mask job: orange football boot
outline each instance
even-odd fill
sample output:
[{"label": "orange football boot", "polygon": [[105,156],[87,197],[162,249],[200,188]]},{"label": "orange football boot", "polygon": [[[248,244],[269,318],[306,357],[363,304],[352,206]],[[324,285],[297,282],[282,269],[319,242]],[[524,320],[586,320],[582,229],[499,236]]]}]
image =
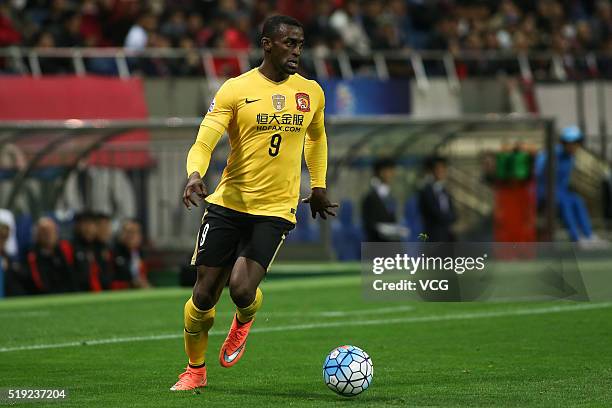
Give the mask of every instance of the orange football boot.
[{"label": "orange football boot", "polygon": [[180,374],[178,382],[169,389],[172,391],[177,391],[192,390],[198,388],[205,387],[207,384],[206,366],[198,368],[193,368],[188,365],[184,373]]},{"label": "orange football boot", "polygon": [[246,344],[246,340],[254,320],[254,318],[246,323],[239,323],[236,314],[235,315],[230,330],[220,350],[219,360],[221,365],[228,368],[232,366],[238,362],[244,353]]}]

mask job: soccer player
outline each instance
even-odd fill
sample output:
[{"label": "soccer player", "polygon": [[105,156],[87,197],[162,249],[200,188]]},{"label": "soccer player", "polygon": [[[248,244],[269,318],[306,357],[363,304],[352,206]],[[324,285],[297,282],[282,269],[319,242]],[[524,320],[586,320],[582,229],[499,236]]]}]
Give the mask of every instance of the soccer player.
[{"label": "soccer player", "polygon": [[[302,25],[295,19],[285,16],[274,16],[264,21],[261,44],[264,54],[263,64],[238,77],[227,80],[218,91],[200,127],[196,140],[187,157],[187,181],[182,200],[188,209],[205,197],[208,204],[198,234],[192,263],[197,265],[197,279],[192,295],[184,306],[184,342],[189,364],[171,390],[188,390],[206,386],[206,353],[208,345],[208,334],[215,316],[215,306],[228,279],[230,295],[237,307],[228,336],[220,349],[219,360],[222,367],[231,367],[239,361],[245,350],[246,340],[256,313],[262,305],[263,296],[259,286],[287,234],[295,226],[295,215],[299,197],[302,151],[310,174],[312,194],[301,202],[309,203],[313,218],[334,215],[337,204],[331,204],[326,194],[327,142],[324,127],[324,94],[319,85],[296,74],[304,40]],[[225,131],[229,134],[230,152],[221,180],[214,193],[208,196],[202,180],[208,167],[213,149]]]}]

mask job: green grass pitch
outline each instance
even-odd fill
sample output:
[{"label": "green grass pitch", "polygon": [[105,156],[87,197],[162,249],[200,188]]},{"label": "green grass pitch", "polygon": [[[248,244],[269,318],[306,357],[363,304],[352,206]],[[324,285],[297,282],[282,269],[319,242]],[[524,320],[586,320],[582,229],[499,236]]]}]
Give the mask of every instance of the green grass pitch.
[{"label": "green grass pitch", "polygon": [[[233,309],[226,291],[218,307],[208,355],[208,386],[199,393],[168,391],[186,364],[182,341],[182,308],[190,290],[174,288],[133,292],[52,296],[0,301],[0,388],[66,388],[69,395],[65,401],[21,403],[16,406],[91,407],[197,407],[424,406],[450,407],[571,406],[599,407],[612,406],[612,303],[367,303],[362,300],[359,276],[329,276],[302,277],[264,282],[264,307],[259,313],[244,356],[238,365],[227,370],[218,365],[218,351],[229,327]],[[337,396],[326,388],[322,379],[322,364],[329,350],[344,344],[355,344],[370,353],[374,366],[373,386],[360,396],[349,399]]]}]

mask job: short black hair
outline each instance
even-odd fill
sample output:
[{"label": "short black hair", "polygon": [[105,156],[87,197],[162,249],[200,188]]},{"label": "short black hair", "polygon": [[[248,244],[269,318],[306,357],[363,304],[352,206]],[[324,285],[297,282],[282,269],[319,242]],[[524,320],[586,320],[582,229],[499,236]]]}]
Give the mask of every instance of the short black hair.
[{"label": "short black hair", "polygon": [[284,15],[276,15],[270,17],[265,20],[263,25],[262,32],[262,37],[266,37],[271,38],[277,33],[281,25],[285,24],[286,25],[298,27],[303,29],[303,25],[299,21],[292,17]]},{"label": "short black hair", "polygon": [[382,170],[389,168],[395,168],[396,166],[396,162],[393,158],[389,157],[383,157],[376,159],[376,160],[373,165],[373,171],[376,176],[378,176]]}]

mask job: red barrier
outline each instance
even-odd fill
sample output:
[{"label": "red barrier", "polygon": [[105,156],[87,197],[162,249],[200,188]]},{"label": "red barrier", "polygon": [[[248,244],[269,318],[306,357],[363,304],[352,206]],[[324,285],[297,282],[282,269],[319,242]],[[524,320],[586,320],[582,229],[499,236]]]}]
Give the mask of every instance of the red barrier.
[{"label": "red barrier", "polygon": [[[35,120],[96,119],[146,119],[148,115],[142,82],[138,78],[123,80],[116,78],[60,76],[41,78],[19,77],[0,77],[0,120]],[[148,131],[131,131],[115,137],[90,156],[89,163],[95,165],[128,168],[139,168],[148,166],[153,162],[148,149],[149,135]]]}]

